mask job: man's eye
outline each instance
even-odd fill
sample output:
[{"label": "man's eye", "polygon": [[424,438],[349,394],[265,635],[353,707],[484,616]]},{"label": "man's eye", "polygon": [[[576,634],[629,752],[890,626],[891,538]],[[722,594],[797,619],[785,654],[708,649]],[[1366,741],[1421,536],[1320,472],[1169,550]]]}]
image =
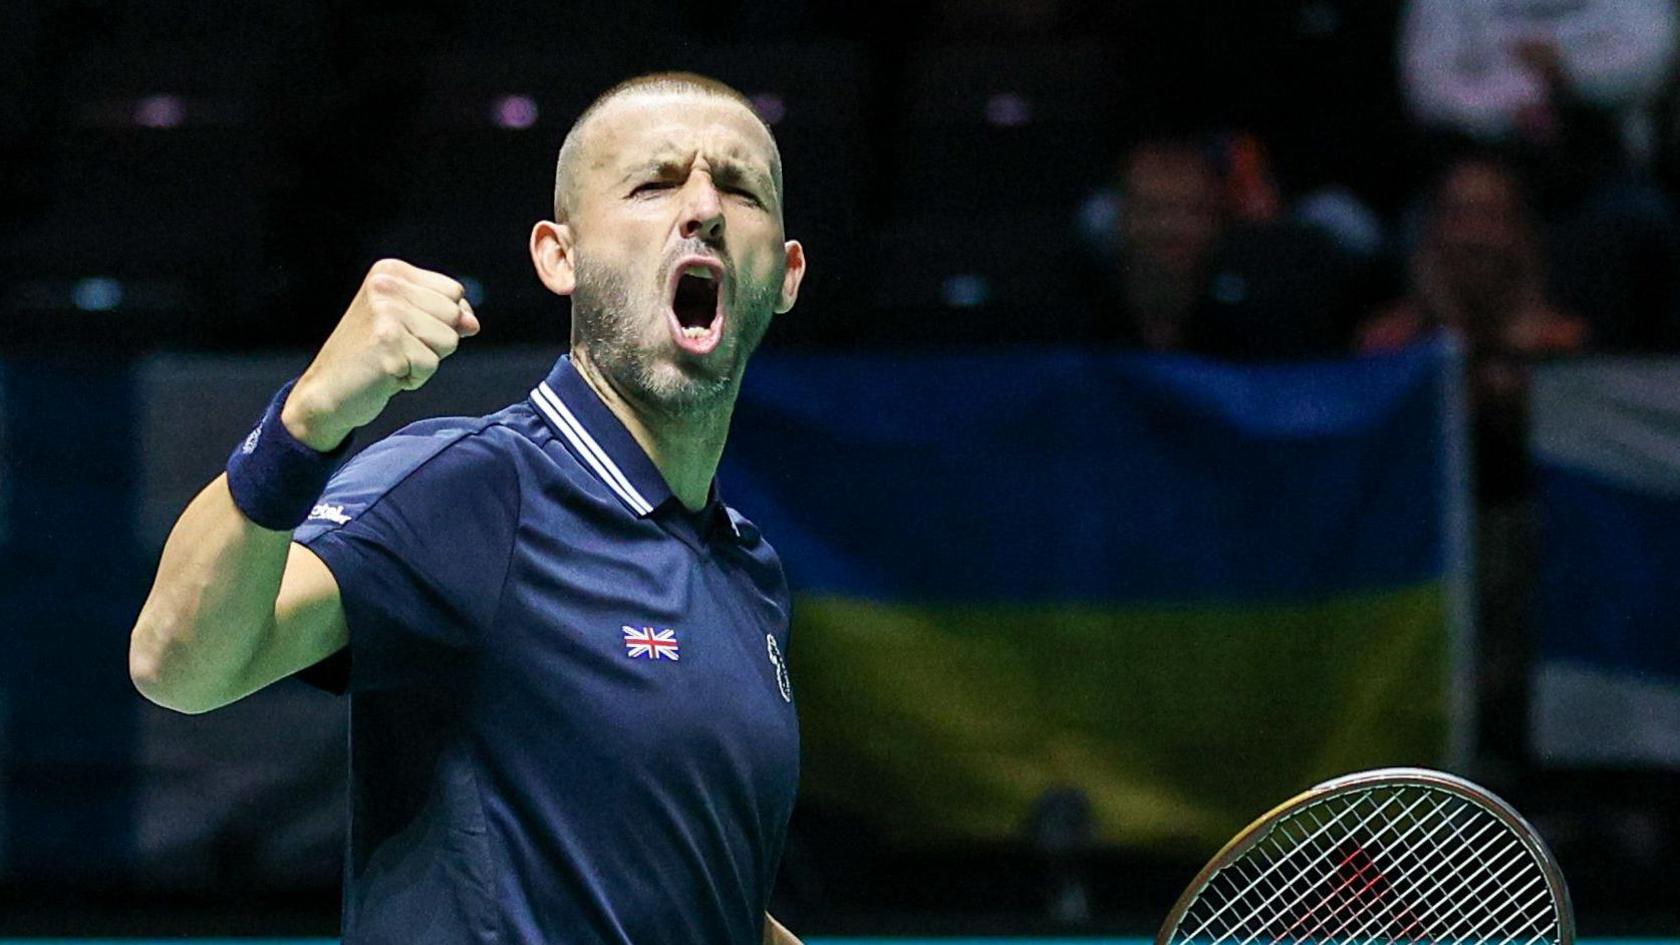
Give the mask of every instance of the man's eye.
[{"label": "man's eye", "polygon": [[639,185],[633,189],[632,195],[637,195],[651,191],[670,189],[675,185],[668,181],[651,181]]},{"label": "man's eye", "polygon": [[755,194],[751,191],[739,188],[722,188],[724,192],[744,198],[755,206],[761,203]]}]

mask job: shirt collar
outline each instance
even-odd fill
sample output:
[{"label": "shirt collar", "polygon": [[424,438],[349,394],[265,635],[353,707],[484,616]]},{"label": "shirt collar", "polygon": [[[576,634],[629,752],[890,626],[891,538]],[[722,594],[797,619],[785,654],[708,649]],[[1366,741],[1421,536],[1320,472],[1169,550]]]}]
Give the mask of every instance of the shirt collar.
[{"label": "shirt collar", "polygon": [[[646,518],[668,503],[680,506],[660,471],[618,417],[611,411],[579,373],[568,354],[558,359],[551,373],[531,393],[529,398],[547,424],[565,441],[591,471],[636,516]],[[725,508],[714,479],[704,514],[726,525],[725,533],[739,539],[743,536]]]}]

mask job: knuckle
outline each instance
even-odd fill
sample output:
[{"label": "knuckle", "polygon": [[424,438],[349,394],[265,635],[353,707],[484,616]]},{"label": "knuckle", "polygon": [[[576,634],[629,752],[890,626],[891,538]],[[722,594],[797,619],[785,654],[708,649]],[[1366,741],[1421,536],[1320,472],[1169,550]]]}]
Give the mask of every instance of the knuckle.
[{"label": "knuckle", "polygon": [[394,296],[386,295],[379,295],[369,301],[369,308],[373,313],[376,320],[384,320],[397,316],[399,308],[399,302]]},{"label": "knuckle", "polygon": [[402,281],[392,272],[375,272],[370,274],[366,282],[369,292],[377,296],[390,296],[396,294],[400,287]]},{"label": "knuckle", "polygon": [[384,347],[394,346],[401,341],[405,333],[400,321],[391,313],[383,313],[374,320],[371,330],[371,335],[375,343]]},{"label": "knuckle", "polygon": [[378,259],[370,268],[370,273],[391,275],[393,276],[401,274],[406,266],[401,260],[390,257]]}]

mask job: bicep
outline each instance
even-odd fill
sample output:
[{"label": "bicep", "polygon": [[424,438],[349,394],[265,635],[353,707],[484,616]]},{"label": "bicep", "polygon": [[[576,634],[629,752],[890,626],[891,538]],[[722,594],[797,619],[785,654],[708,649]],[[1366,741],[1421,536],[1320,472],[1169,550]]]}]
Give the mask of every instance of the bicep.
[{"label": "bicep", "polygon": [[273,622],[243,675],[241,689],[247,694],[312,666],[348,645],[348,630],[338,584],[332,572],[319,556],[303,545],[293,541],[290,546],[280,589],[275,602]]}]

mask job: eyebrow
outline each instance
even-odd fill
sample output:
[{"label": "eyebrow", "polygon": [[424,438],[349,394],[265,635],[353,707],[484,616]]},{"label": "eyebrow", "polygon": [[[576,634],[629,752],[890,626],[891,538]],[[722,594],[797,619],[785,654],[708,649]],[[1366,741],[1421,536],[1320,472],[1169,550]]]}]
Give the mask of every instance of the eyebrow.
[{"label": "eyebrow", "polygon": [[[714,178],[721,183],[747,183],[763,194],[773,194],[772,178],[769,173],[731,156],[724,156],[712,162],[714,169]],[[663,147],[653,158],[633,164],[621,178],[621,183],[628,183],[634,179],[650,174],[661,177],[676,176],[686,165],[686,161],[663,155],[676,149]]]},{"label": "eyebrow", "polygon": [[769,175],[750,165],[732,160],[726,159],[716,164],[716,176],[724,181],[734,183],[747,183],[761,190],[768,191],[773,190]]}]

